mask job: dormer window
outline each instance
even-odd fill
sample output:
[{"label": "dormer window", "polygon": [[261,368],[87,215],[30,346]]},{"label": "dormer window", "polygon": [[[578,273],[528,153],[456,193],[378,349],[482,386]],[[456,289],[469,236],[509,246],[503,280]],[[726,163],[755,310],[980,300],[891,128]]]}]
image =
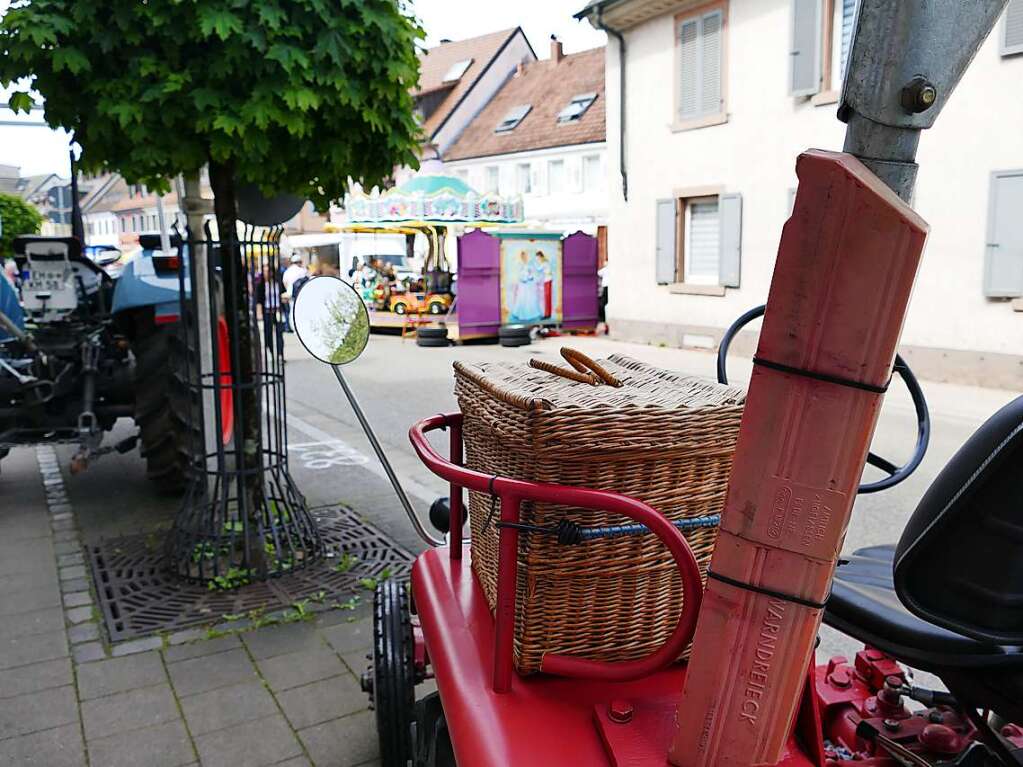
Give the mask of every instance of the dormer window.
[{"label": "dormer window", "polygon": [[579,120],[596,99],[597,94],[592,92],[574,96],[566,107],[559,112],[557,119],[557,123],[564,123]]},{"label": "dormer window", "polygon": [[474,59],[468,58],[454,63],[445,74],[443,78],[444,83],[457,81],[461,78],[472,63]]},{"label": "dormer window", "polygon": [[531,110],[531,105],[527,104],[514,107],[508,112],[500,123],[495,127],[495,132],[500,133],[513,131]]}]

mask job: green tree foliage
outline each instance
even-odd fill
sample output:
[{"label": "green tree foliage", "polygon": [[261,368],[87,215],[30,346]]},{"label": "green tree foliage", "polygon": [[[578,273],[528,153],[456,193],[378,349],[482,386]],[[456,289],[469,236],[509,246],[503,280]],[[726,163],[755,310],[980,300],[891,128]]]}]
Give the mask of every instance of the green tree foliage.
[{"label": "green tree foliage", "polygon": [[397,0],[16,0],[0,22],[0,86],[20,85],[9,101],[11,109],[28,111],[27,87],[37,90],[45,99],[45,121],[72,132],[83,150],[80,167],[86,171],[115,170],[130,183],[142,182],[157,190],[167,190],[169,178],[200,169],[208,160],[233,169],[234,180],[259,183],[266,194],[288,191],[310,199],[320,207],[343,195],[349,177],[372,186],[388,176],[396,165],[415,165],[419,138],[410,91],[419,79],[415,43],[423,33]]},{"label": "green tree foliage", "polygon": [[13,248],[12,244],[15,237],[22,235],[37,234],[40,230],[43,218],[36,207],[13,195],[0,194],[0,225],[2,225],[2,234],[0,234],[0,262],[5,258],[13,256]]}]

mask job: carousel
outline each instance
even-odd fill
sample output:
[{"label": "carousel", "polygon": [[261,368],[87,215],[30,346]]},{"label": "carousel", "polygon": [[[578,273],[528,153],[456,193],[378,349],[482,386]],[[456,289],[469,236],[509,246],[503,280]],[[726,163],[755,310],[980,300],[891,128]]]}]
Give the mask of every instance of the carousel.
[{"label": "carousel", "polygon": [[405,236],[405,257],[401,259],[354,259],[349,277],[369,308],[371,327],[399,327],[404,332],[435,323],[457,330],[457,322],[452,322],[457,312],[457,261],[450,253],[452,236],[469,229],[520,224],[524,221],[522,197],[507,198],[493,193],[479,194],[459,177],[431,171],[429,162],[424,164],[424,170],[407,181],[383,192],[350,192],[344,200],[349,221],[342,225],[332,225],[330,230],[370,236],[399,235]]}]

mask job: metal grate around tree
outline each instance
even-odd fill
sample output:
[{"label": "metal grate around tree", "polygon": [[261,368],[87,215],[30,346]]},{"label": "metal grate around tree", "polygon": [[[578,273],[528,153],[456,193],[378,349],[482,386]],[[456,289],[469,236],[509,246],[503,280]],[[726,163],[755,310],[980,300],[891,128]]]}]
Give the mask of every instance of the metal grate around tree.
[{"label": "metal grate around tree", "polygon": [[[184,383],[190,403],[188,412],[204,442],[193,446],[189,486],[168,540],[167,565],[181,577],[226,589],[300,570],[320,558],[325,551],[322,538],[289,471],[287,445],[280,248],[281,227],[245,226],[240,240],[215,241],[207,230],[205,239],[189,241],[188,268],[181,271],[182,330],[192,351]],[[200,334],[209,342],[205,363],[199,361]],[[196,300],[205,291],[209,301]]]}]

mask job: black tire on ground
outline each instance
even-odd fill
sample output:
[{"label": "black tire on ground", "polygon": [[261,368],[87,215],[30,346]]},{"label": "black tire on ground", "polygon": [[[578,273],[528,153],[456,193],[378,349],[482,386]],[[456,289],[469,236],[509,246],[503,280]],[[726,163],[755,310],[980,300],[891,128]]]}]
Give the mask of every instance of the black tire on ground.
[{"label": "black tire on ground", "polygon": [[507,325],[499,328],[498,338],[521,338],[530,336],[531,328],[526,325]]},{"label": "black tire on ground", "polygon": [[412,724],[415,714],[415,675],[413,639],[407,586],[389,579],[377,585],[374,597],[373,696],[382,767],[406,767],[413,758]]},{"label": "black tire on ground", "polygon": [[448,338],[448,329],[445,327],[421,327],[416,330],[417,338]]},{"label": "black tire on ground", "polygon": [[190,390],[186,378],[186,363],[189,350],[178,323],[161,326],[152,325],[151,320],[138,329],[133,349],[136,357],[134,418],[140,433],[140,449],[147,466],[147,477],[155,483],[160,492],[177,495],[184,491],[188,476],[190,455],[201,448],[199,405],[196,392]]},{"label": "black tire on ground", "polygon": [[449,339],[445,338],[421,337],[417,335],[416,342],[417,345],[423,347],[436,347],[434,348],[446,347],[450,345]]},{"label": "black tire on ground", "polygon": [[525,337],[506,337],[500,339],[500,345],[503,347],[517,347],[531,344],[531,339],[527,336]]}]

